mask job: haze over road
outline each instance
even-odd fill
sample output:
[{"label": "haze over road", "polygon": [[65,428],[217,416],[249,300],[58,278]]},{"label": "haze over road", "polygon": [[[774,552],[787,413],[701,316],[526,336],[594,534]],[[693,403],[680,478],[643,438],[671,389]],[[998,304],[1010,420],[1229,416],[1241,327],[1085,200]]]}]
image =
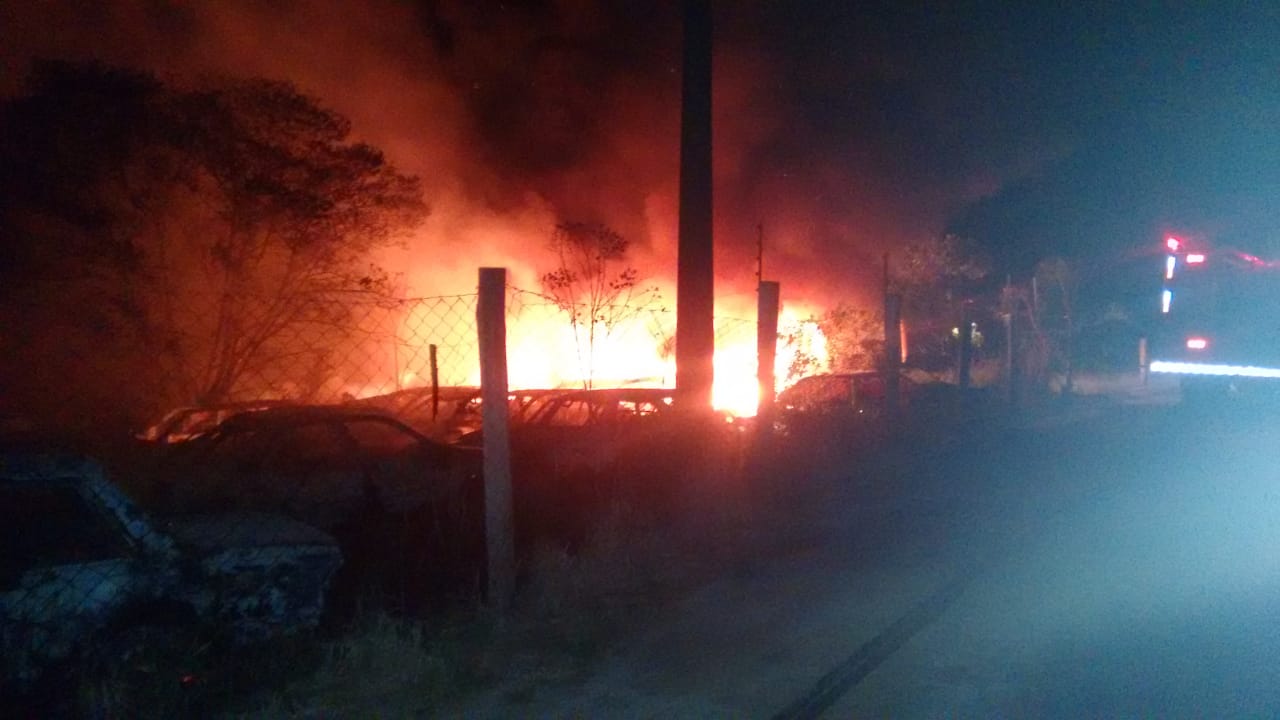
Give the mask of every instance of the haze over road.
[{"label": "haze over road", "polygon": [[870,463],[834,458],[822,476],[806,478],[808,503],[775,504],[758,524],[770,530],[770,556],[752,560],[680,605],[581,684],[538,692],[528,703],[487,708],[497,715],[667,717],[1280,717],[1280,431],[1270,417],[1238,409],[1198,415],[1178,407],[1096,407],[1086,418],[1032,430],[982,431],[939,445],[918,444]]},{"label": "haze over road", "polygon": [[1244,412],[1201,416],[1178,408],[1065,430],[1061,438],[1041,440],[1045,449],[1061,448],[1047,500],[1075,488],[1079,493],[1056,513],[1026,532],[943,613],[828,711],[829,717],[920,717],[941,715],[996,717],[1276,717],[1280,713],[1280,433],[1268,418]]}]

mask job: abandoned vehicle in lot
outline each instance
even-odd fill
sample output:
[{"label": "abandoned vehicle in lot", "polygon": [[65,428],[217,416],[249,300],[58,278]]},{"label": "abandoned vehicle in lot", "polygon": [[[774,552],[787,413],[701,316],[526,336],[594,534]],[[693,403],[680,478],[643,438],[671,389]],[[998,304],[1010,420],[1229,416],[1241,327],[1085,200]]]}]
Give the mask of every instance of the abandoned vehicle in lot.
[{"label": "abandoned vehicle in lot", "polygon": [[446,443],[455,441],[459,437],[480,427],[480,388],[473,386],[446,386],[409,388],[386,394],[356,400],[351,404],[358,407],[370,408],[390,414],[429,438]]},{"label": "abandoned vehicle in lot", "polygon": [[[450,444],[458,443],[478,433],[482,426],[481,388],[470,386],[447,386],[438,388],[424,387],[404,389],[393,393],[361,399],[354,402],[355,406],[370,407],[388,413],[431,439]],[[517,424],[524,422],[543,400],[571,391],[562,389],[521,389],[508,391],[508,408],[510,423]]]},{"label": "abandoned vehicle in lot", "polygon": [[319,528],[336,536],[347,560],[338,582],[338,597],[349,600],[353,593],[393,590],[420,596],[436,580],[474,572],[482,535],[482,462],[479,452],[432,441],[393,417],[369,408],[346,405],[273,408],[234,416],[206,434],[169,449],[149,483],[148,496],[157,506],[175,513],[237,510],[281,513]]},{"label": "abandoned vehicle in lot", "polygon": [[[712,473],[737,473],[745,441],[744,435],[721,414],[690,415],[676,410],[672,389],[631,387],[605,389],[548,391],[531,398],[518,416],[513,414],[510,427],[514,485],[517,509],[524,508],[524,517],[517,517],[517,533],[572,543],[582,539],[593,519],[606,512],[611,504],[621,504],[640,516],[663,512],[688,483],[713,483]],[[460,439],[461,443],[479,447],[484,440],[479,430]]]},{"label": "abandoned vehicle in lot", "polygon": [[[513,441],[523,450],[536,450],[548,455],[559,468],[568,470],[583,469],[599,470],[613,462],[625,447],[645,441],[648,433],[663,429],[673,415],[674,398],[672,390],[656,388],[616,388],[557,392],[533,399],[522,414],[515,416],[511,424]],[[476,442],[480,438],[477,432],[466,440]]]},{"label": "abandoned vehicle in lot", "polygon": [[316,626],[324,611],[331,582],[343,559],[335,541],[322,531],[287,518],[251,513],[192,517],[161,525],[142,512],[110,481],[96,462],[80,456],[10,451],[0,456],[0,644],[6,690],[22,694],[53,677],[76,677],[83,681],[121,682],[131,662],[199,636],[239,645]]},{"label": "abandoned vehicle in lot", "polygon": [[278,400],[261,400],[254,401],[201,406],[187,406],[174,409],[166,413],[162,418],[146,427],[135,435],[136,439],[147,443],[170,444],[183,442],[210,431],[231,417],[243,413],[278,407],[285,407],[295,404],[288,401]]},{"label": "abandoned vehicle in lot", "polygon": [[[883,412],[886,394],[884,373],[877,371],[815,375],[802,378],[778,395],[777,408],[784,414],[803,414],[877,417]],[[900,398],[905,406],[915,394],[916,383],[904,375],[899,375]]]}]

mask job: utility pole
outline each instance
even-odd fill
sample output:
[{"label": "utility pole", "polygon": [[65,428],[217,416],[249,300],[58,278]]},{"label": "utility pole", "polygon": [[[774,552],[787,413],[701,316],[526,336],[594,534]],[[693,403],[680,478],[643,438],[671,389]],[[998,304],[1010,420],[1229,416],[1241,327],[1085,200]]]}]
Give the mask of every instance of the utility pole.
[{"label": "utility pole", "polygon": [[677,283],[676,384],[680,403],[693,410],[710,409],[714,370],[714,272],[712,206],[712,137],[711,114],[712,60],[712,20],[709,0],[685,0],[680,161],[679,225]]},{"label": "utility pole", "polygon": [[758,284],[764,282],[763,277],[763,253],[764,247],[763,224],[757,224],[757,270],[756,272]]},{"label": "utility pole", "polygon": [[770,428],[776,391],[775,364],[778,339],[778,319],[780,303],[780,284],[775,281],[760,281],[758,285],[757,330],[757,356],[758,362],[757,373],[759,396],[758,420],[762,428]]}]

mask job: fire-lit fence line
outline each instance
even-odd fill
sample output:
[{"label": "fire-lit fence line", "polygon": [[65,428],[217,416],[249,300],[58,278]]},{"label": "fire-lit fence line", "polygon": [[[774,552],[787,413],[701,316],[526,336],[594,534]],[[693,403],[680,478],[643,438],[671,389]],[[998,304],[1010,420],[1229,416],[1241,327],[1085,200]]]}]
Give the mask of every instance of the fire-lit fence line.
[{"label": "fire-lit fence line", "polygon": [[[479,385],[480,367],[476,320],[477,294],[460,294],[358,302],[347,308],[348,324],[299,324],[283,329],[273,340],[270,353],[246,369],[228,399],[240,401],[283,399],[309,403],[331,403],[388,393],[410,387]],[[677,313],[659,303],[581,308],[576,325],[568,308],[545,294],[509,286],[506,301],[510,383],[513,388],[597,386],[636,384],[667,386],[674,384],[674,343]],[[715,320],[717,347],[754,349],[755,321],[719,316]],[[584,318],[597,317],[594,328]]]},{"label": "fire-lit fence line", "polygon": [[[134,708],[109,703],[139,699],[161,704],[165,674],[133,672],[175,659],[176,673],[193,681],[173,703],[198,703],[236,692],[213,682],[244,644],[353,619],[361,608],[374,606],[396,613],[424,613],[449,594],[478,587],[487,542],[476,482],[484,480],[483,456],[473,448],[455,445],[439,447],[387,419],[327,407],[238,414],[239,422],[222,420],[220,436],[193,437],[175,425],[166,440],[133,446],[117,473],[86,459],[62,454],[5,457],[0,469],[0,539],[15,550],[5,602],[14,639],[1,659],[32,687],[62,667],[75,667],[87,693],[100,691],[111,712],[69,710],[67,714],[137,716]],[[428,297],[345,299],[278,329],[239,370],[228,401],[283,399],[324,405],[420,385],[478,385],[477,294]],[[594,340],[571,320],[573,313],[545,295],[509,286],[505,302],[511,387],[570,386],[595,377],[601,386],[631,382],[670,387],[674,379],[675,312],[658,304],[596,308],[610,320]],[[550,458],[526,457],[528,477],[555,478],[521,498],[523,541],[581,542],[590,521],[615,502],[657,514],[672,504],[689,457],[698,457],[700,478],[737,470],[742,457],[737,431],[714,423],[714,443],[688,432],[662,436],[663,453],[644,452],[645,444],[614,446],[607,466],[578,462],[574,444]],[[715,320],[717,343],[734,349],[754,347],[755,322],[723,316]],[[606,456],[592,447],[591,463]]]}]

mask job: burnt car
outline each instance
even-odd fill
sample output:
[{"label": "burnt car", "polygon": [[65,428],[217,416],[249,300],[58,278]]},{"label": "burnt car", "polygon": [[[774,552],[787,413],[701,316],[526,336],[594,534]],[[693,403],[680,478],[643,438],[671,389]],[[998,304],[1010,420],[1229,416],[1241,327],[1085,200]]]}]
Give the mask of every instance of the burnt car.
[{"label": "burnt car", "polygon": [[[884,373],[877,371],[827,374],[804,377],[777,395],[777,409],[782,416],[820,415],[874,419],[883,414],[886,395]],[[902,374],[899,378],[900,399],[905,408],[916,393],[916,383]]]},{"label": "burnt car", "polygon": [[[678,412],[673,389],[631,387],[548,392],[531,400],[521,415],[512,415],[510,429],[518,536],[547,538],[571,544],[582,540],[593,522],[613,505],[625,506],[638,518],[666,512],[689,483],[716,483],[715,473],[731,474],[739,471],[746,437],[722,415]],[[461,441],[477,446],[483,442],[482,433],[476,431]]]},{"label": "burnt car", "polygon": [[149,496],[156,505],[171,512],[248,511],[281,513],[334,534],[348,559],[338,582],[338,595],[344,602],[363,592],[397,592],[405,603],[411,595],[421,596],[434,581],[473,575],[482,531],[482,460],[479,452],[435,442],[390,415],[365,407],[347,405],[274,408],[233,416],[205,435],[173,448],[152,480]]},{"label": "burnt car", "polygon": [[[0,455],[0,654],[3,658],[4,682],[9,697],[32,694],[55,678],[74,678],[83,687],[108,687],[118,694],[142,657],[156,669],[154,652],[175,651],[174,664],[188,659],[196,638],[241,645],[317,626],[324,611],[330,584],[343,559],[335,540],[323,532],[287,518],[256,514],[198,516],[163,524],[141,511],[104,473],[99,463],[82,456],[24,451]],[[180,666],[158,666],[177,682]]]},{"label": "burnt car", "polygon": [[143,442],[163,445],[183,442],[203,434],[213,429],[230,417],[243,413],[272,408],[292,406],[294,403],[282,400],[259,400],[202,406],[188,406],[176,408],[168,412],[161,418],[137,433],[134,438]]},{"label": "burnt car", "polygon": [[[356,405],[373,408],[390,414],[431,439],[450,444],[459,443],[476,436],[482,426],[482,400],[480,388],[472,386],[447,386],[433,389],[429,387],[412,388],[356,401]],[[567,392],[561,389],[530,389],[526,390],[511,390],[508,394],[509,419],[513,424],[523,422],[539,405],[540,401]]]},{"label": "burnt car", "polygon": [[512,414],[512,441],[525,446],[536,446],[550,454],[559,467],[572,470],[581,467],[597,471],[617,458],[623,446],[643,442],[649,433],[662,430],[674,407],[674,391],[658,388],[616,388],[557,392],[532,399],[521,414]]},{"label": "burnt car", "polygon": [[480,388],[472,386],[445,386],[436,388],[424,387],[403,389],[392,393],[356,400],[352,405],[374,409],[391,414],[427,437],[446,443],[453,442],[463,435],[480,427],[479,397]]}]

